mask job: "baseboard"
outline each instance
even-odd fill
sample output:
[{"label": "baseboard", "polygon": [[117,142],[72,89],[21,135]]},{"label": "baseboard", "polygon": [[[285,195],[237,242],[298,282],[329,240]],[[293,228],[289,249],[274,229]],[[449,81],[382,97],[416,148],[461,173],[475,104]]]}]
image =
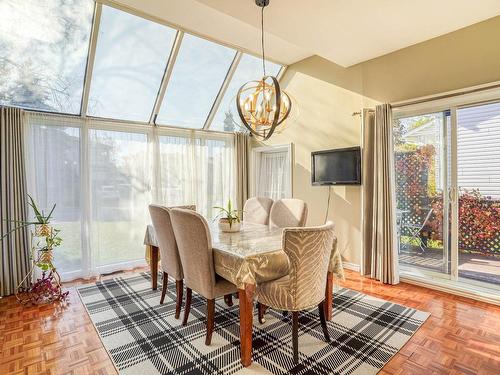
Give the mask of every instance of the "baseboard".
[{"label": "baseboard", "polygon": [[412,275],[405,274],[400,276],[400,281],[407,283],[416,285],[430,289],[445,292],[451,294],[476,300],[500,306],[500,296],[492,291],[491,292],[482,288],[479,290],[472,290],[462,284],[449,281],[450,280],[440,280],[424,278]]},{"label": "baseboard", "polygon": [[343,262],[342,264],[345,269],[348,269],[356,272],[360,272],[360,265],[348,262]]}]

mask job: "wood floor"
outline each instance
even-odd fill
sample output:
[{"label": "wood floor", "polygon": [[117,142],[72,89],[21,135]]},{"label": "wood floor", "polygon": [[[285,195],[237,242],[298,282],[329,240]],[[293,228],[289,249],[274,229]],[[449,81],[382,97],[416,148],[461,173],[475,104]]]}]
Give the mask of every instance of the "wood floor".
[{"label": "wood floor", "polygon": [[[495,306],[404,283],[396,286],[389,286],[364,278],[348,270],[346,280],[342,285],[374,296],[430,312],[431,316],[402,349],[384,368],[379,374],[500,374],[500,307]],[[74,289],[74,283],[68,286],[70,293],[70,303],[65,309],[52,306],[32,307],[21,307],[12,296],[0,300],[0,374],[117,374],[87,314]]]}]

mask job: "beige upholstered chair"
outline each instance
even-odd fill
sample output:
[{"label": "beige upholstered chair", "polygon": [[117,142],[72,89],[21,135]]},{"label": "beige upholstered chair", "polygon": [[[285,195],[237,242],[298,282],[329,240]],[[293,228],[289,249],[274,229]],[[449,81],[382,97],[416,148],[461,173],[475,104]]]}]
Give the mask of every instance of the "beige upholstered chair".
[{"label": "beige upholstered chair", "polygon": [[310,309],[317,306],[323,331],[326,341],[330,340],[326,324],[324,308],[325,291],[329,262],[334,240],[334,227],[332,221],[322,226],[301,228],[284,228],[282,238],[283,248],[289,259],[291,267],[289,275],[276,280],[257,285],[256,292],[259,314],[259,321],[263,324],[263,316],[267,307],[285,311],[292,311],[292,336],[294,355],[294,362],[298,362],[298,311]]},{"label": "beige upholstered chair", "polygon": [[224,296],[237,292],[236,286],[228,281],[216,275],[214,267],[212,244],[211,237],[207,222],[202,216],[195,212],[183,209],[171,209],[171,215],[173,227],[178,246],[181,261],[184,273],[184,277],[187,290],[186,304],[184,314],[183,325],[186,325],[188,320],[193,290],[207,299],[207,320],[206,345],[210,345],[214,325],[215,303],[215,298]]},{"label": "beige upholstered chair", "polygon": [[273,200],[271,198],[261,197],[254,197],[248,199],[245,203],[243,211],[243,218],[244,222],[249,222],[259,224],[267,225],[269,222],[269,217],[271,208],[273,204]]},{"label": "beige upholstered chair", "polygon": [[[160,262],[163,273],[163,283],[160,304],[163,304],[167,289],[168,276],[173,277],[176,281],[176,292],[177,296],[175,318],[179,318],[183,295],[183,271],[180,260],[177,245],[172,226],[170,215],[170,211],[172,207],[168,208],[163,206],[151,204],[149,207],[150,214],[158,242],[160,254]],[[178,207],[195,211],[197,206],[191,205],[189,206],[178,206]]]},{"label": "beige upholstered chair", "polygon": [[269,225],[272,227],[286,228],[287,227],[301,227],[305,226],[307,219],[307,214],[308,212],[306,203],[299,199],[281,199],[274,202],[271,208],[270,214]]}]

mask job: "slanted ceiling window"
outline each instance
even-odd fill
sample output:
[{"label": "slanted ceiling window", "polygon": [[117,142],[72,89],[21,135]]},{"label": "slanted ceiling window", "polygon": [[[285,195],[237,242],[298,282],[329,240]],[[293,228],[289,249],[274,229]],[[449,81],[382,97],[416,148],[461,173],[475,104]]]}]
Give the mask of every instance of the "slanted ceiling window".
[{"label": "slanted ceiling window", "polygon": [[73,0],[70,4],[62,0],[1,0],[0,5],[0,104],[9,105],[38,110],[76,114],[80,113],[85,72],[94,5],[92,1],[84,0]]},{"label": "slanted ceiling window", "polygon": [[[239,130],[235,101],[236,90],[246,81],[260,78],[262,71],[260,59],[233,49],[158,23],[91,0],[0,0],[0,105],[16,106],[32,110],[101,118],[164,126],[225,131]],[[267,62],[267,72],[272,75],[277,75],[282,66]]]}]

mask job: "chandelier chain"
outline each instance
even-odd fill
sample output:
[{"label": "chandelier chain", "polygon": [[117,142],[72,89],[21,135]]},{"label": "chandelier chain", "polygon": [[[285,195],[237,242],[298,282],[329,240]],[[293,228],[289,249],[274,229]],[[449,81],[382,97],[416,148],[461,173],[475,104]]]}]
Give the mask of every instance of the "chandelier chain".
[{"label": "chandelier chain", "polygon": [[264,33],[264,11],[265,5],[262,5],[261,10],[261,38],[262,56],[262,60],[263,70],[264,76],[266,76],[265,57],[265,52]]}]

